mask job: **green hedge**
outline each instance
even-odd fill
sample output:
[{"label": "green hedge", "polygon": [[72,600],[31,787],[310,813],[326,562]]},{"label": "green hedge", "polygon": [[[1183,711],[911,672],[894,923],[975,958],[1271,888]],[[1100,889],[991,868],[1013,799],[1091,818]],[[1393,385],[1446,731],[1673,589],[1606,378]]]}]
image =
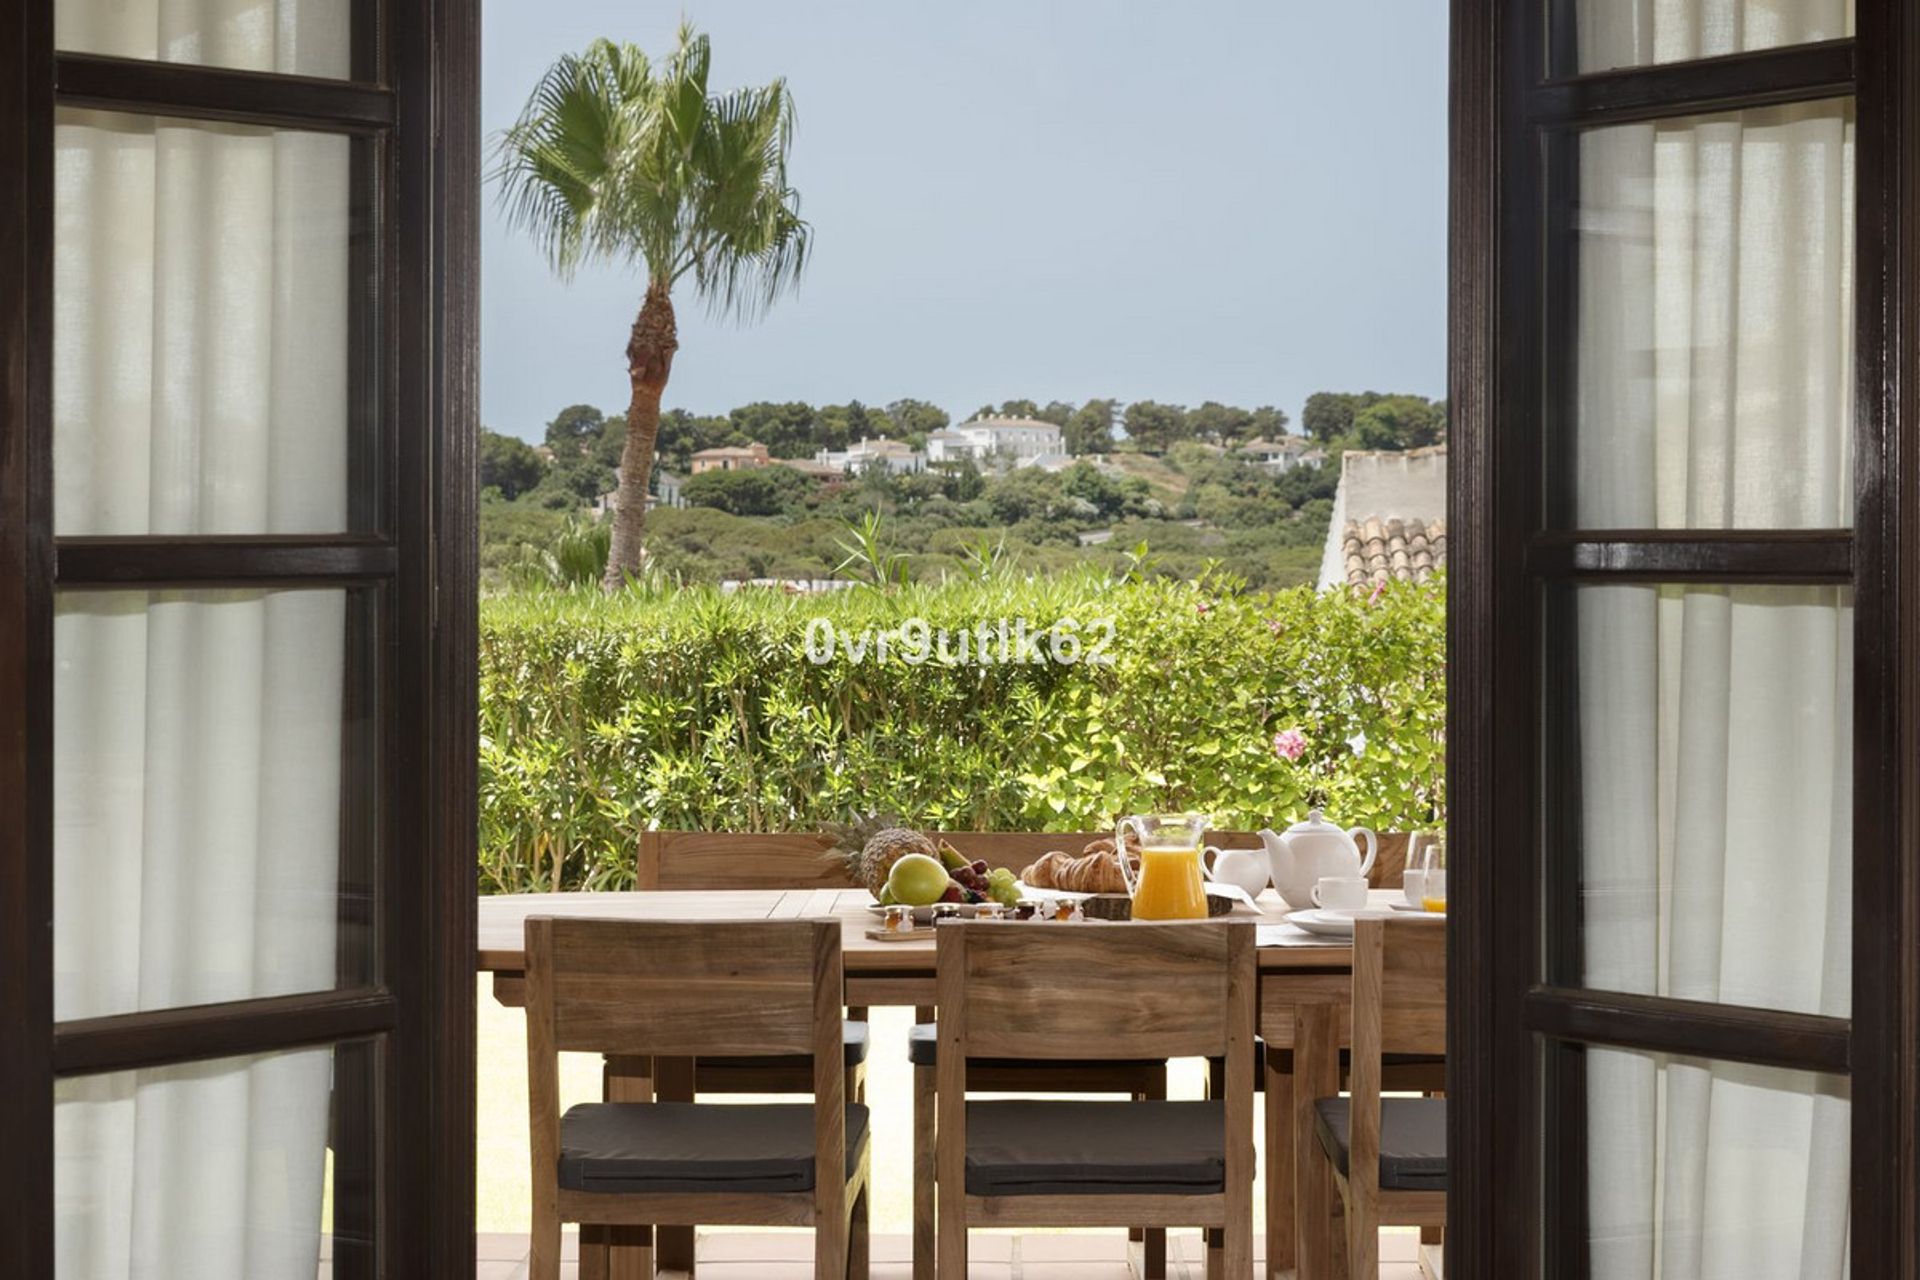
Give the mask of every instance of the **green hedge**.
[{"label": "green hedge", "polygon": [[[1241,592],[1231,580],[1112,579],[1090,572],[1059,578],[1006,578],[803,597],[697,588],[503,595],[483,602],[481,656],[481,884],[486,891],[620,887],[631,882],[637,833],[646,829],[798,830],[879,811],[943,829],[1100,829],[1126,811],[1204,809],[1223,827],[1284,826],[1319,801],[1340,821],[1400,830],[1434,823],[1444,802],[1444,588],[1395,587],[1381,593]],[[893,634],[888,659],[853,662],[841,646],[824,666],[806,656],[810,625],[818,648],[824,619],[846,635],[892,632],[914,617],[956,636],[986,620],[997,646],[999,619],[1074,633],[1091,646],[1112,620],[1111,665],[906,662],[897,649],[916,633]],[[1291,730],[1306,739],[1294,761],[1275,751],[1275,734]]]}]

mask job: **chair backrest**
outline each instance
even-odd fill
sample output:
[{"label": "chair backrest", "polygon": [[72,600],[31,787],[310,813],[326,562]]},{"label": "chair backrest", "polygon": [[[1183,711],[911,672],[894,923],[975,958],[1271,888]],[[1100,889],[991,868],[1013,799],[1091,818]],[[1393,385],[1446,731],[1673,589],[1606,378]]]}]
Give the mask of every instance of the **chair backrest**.
[{"label": "chair backrest", "polygon": [[1363,1022],[1377,1035],[1380,1053],[1443,1054],[1446,1048],[1446,939],[1444,918],[1414,914],[1398,919],[1361,919],[1355,926],[1353,1009],[1355,1052],[1358,1056]]},{"label": "chair backrest", "polygon": [[837,1064],[842,1056],[840,1018],[842,973],[840,925],[830,921],[651,922],[535,916],[525,922],[528,1024],[556,1051],[587,1051],[618,1055],[715,1056],[831,1054]]},{"label": "chair backrest", "polygon": [[531,1161],[536,1208],[556,1205],[560,1133],[558,1052],[589,1051],[618,1056],[744,1056],[768,1054],[812,1056],[815,1105],[815,1218],[824,1223],[838,1213],[843,1190],[845,1071],[842,1032],[843,969],[840,925],[831,921],[652,922],[535,916],[525,922],[527,1040]]},{"label": "chair backrest", "polygon": [[1380,1097],[1382,1056],[1386,1053],[1444,1054],[1446,1050],[1446,923],[1443,918],[1414,915],[1392,920],[1360,919],[1355,921],[1349,1132],[1349,1195],[1365,1206],[1377,1203],[1382,1120]]},{"label": "chair backrest", "polygon": [[1376,888],[1399,888],[1407,866],[1412,832],[1377,832],[1378,849],[1375,863],[1368,873],[1369,883]]},{"label": "chair backrest", "polygon": [[965,1198],[953,1189],[963,1185],[967,1133],[966,1076],[969,1057],[1090,1060],[1225,1055],[1225,1081],[1220,1096],[1225,1146],[1225,1189],[1229,1203],[1250,1192],[1254,1174],[1253,1099],[1256,964],[1254,927],[1245,922],[1119,923],[1094,926],[1024,922],[973,921],[939,925],[936,932],[938,1019],[936,1146],[943,1212],[965,1222]]},{"label": "chair backrest", "polygon": [[[639,889],[700,890],[854,887],[842,860],[833,854],[832,838],[818,833],[655,832],[641,835],[636,885]],[[965,857],[1019,872],[1050,850],[1076,852],[1105,833],[990,832],[935,832]],[[1260,847],[1259,836],[1246,832],[1209,832],[1208,841],[1223,847]]]},{"label": "chair backrest", "polygon": [[1229,1040],[1239,1035],[1250,1061],[1254,990],[1254,939],[1252,926],[1240,923],[1130,923],[1091,927],[987,921],[940,925],[936,936],[942,1062],[951,1048],[958,1057],[1101,1060],[1232,1055]]}]

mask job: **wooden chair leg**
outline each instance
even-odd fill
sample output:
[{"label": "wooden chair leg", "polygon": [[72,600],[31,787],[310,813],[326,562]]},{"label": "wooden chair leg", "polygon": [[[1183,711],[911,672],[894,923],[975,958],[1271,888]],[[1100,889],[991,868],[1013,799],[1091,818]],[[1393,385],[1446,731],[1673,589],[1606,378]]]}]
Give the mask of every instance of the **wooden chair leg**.
[{"label": "wooden chair leg", "polygon": [[1340,1233],[1334,1230],[1337,1193],[1331,1165],[1312,1138],[1315,1099],[1337,1095],[1339,1082],[1336,1033],[1332,1005],[1302,1004],[1295,1007],[1294,1083],[1292,1093],[1294,1113],[1294,1198],[1296,1262],[1298,1280],[1330,1280],[1340,1274],[1334,1261]]},{"label": "wooden chair leg", "polygon": [[[646,1225],[620,1225],[581,1229],[580,1280],[653,1280],[653,1228]],[[610,1102],[649,1102],[654,1097],[653,1060],[647,1057],[608,1057],[603,1070],[603,1096]]]},{"label": "wooden chair leg", "polygon": [[561,1224],[551,1205],[541,1203],[541,1197],[536,1196],[532,1217],[528,1280],[560,1280]]},{"label": "wooden chair leg", "polygon": [[[969,1269],[967,1228],[965,1206],[964,1155],[956,1151],[942,1150],[936,1158],[948,1175],[936,1179],[937,1280],[967,1280]],[[950,1141],[942,1143],[943,1148],[952,1146]]]},{"label": "wooden chair leg", "polygon": [[[1131,1226],[1128,1230],[1128,1239],[1130,1244],[1136,1244],[1145,1242],[1147,1233],[1145,1228]],[[1137,1091],[1130,1095],[1131,1101],[1138,1102],[1146,1100],[1148,1094]]]},{"label": "wooden chair leg", "polygon": [[1295,1268],[1294,1196],[1294,1148],[1295,1135],[1292,1073],[1278,1070],[1283,1061],[1291,1067],[1291,1059],[1271,1050],[1264,1056],[1265,1138],[1266,1266],[1269,1277]]},{"label": "wooden chair leg", "polygon": [[[1164,1280],[1167,1275],[1167,1233],[1165,1228],[1145,1228],[1143,1235],[1143,1277],[1147,1280]],[[1164,1063],[1158,1073],[1152,1078],[1142,1100],[1165,1100],[1167,1095],[1166,1071]]]},{"label": "wooden chair leg", "polygon": [[[659,1225],[654,1232],[655,1263],[659,1269],[683,1272],[691,1280],[696,1274],[696,1227],[689,1225]],[[694,1101],[694,1086],[695,1062],[690,1058],[656,1058],[654,1062],[654,1090],[661,1101]],[[618,1262],[613,1280],[638,1280],[618,1274]]]},{"label": "wooden chair leg", "polygon": [[1233,1214],[1236,1221],[1230,1223],[1223,1233],[1224,1272],[1226,1276],[1243,1277],[1252,1275],[1254,1267],[1250,1188],[1246,1206],[1246,1212]]},{"label": "wooden chair leg", "polygon": [[835,1213],[827,1220],[816,1220],[814,1234],[814,1264],[813,1273],[815,1277],[845,1277],[848,1273],[850,1256],[849,1249],[851,1226],[851,1216]]},{"label": "wooden chair leg", "polygon": [[870,1272],[869,1190],[863,1185],[850,1211],[847,1280],[868,1280]]},{"label": "wooden chair leg", "polygon": [[1205,1247],[1205,1275],[1208,1280],[1224,1280],[1229,1273],[1226,1268],[1224,1242],[1216,1231],[1208,1231],[1202,1234]]},{"label": "wooden chair leg", "polygon": [[913,1225],[912,1258],[914,1280],[935,1280],[937,1240],[936,1235],[936,1144],[935,1131],[936,1073],[933,1067],[915,1065],[913,1069],[912,1122],[913,1155],[912,1160]]},{"label": "wooden chair leg", "polygon": [[1377,1218],[1363,1208],[1349,1203],[1346,1220],[1347,1262],[1345,1274],[1351,1277],[1377,1277],[1379,1272],[1378,1229]]},{"label": "wooden chair leg", "polygon": [[[579,1280],[609,1280],[610,1272],[609,1242],[611,1238],[611,1228],[583,1224],[579,1230],[579,1242],[578,1273]],[[530,1269],[529,1280],[537,1274]]]},{"label": "wooden chair leg", "polygon": [[607,1254],[609,1261],[604,1280],[654,1280],[652,1261],[652,1226],[617,1225],[606,1228],[606,1237],[610,1246]]}]

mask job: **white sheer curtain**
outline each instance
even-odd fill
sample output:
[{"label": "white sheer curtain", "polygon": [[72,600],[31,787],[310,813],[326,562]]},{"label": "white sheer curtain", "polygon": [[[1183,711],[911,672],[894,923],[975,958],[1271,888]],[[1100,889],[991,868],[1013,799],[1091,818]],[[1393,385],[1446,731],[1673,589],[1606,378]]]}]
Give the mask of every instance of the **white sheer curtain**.
[{"label": "white sheer curtain", "polygon": [[[1808,105],[1604,129],[1582,136],[1575,520],[1585,528],[1830,528],[1851,523],[1853,115],[1843,104]],[[1607,989],[1843,1015],[1850,1009],[1851,598],[1838,588],[1581,587],[1573,621],[1578,664],[1586,983]],[[1611,1050],[1588,1052],[1591,1259],[1596,1280],[1828,1280],[1846,1275],[1849,1116],[1845,1080]],[[1586,6],[1582,35],[1601,66],[1653,61],[1660,31],[1714,32],[1740,47],[1739,7],[1693,2]],[[1768,31],[1793,39],[1795,5],[1770,5]],[[1839,6],[1815,3],[1798,15],[1807,30],[1835,21]]]},{"label": "white sheer curtain", "polygon": [[1583,73],[1724,55],[1844,37],[1854,35],[1854,6],[1851,0],[1583,0],[1577,6],[1578,69]]},{"label": "white sheer curtain", "polygon": [[[55,524],[61,534],[339,532],[347,523],[348,142],[336,137],[64,111],[56,125]],[[63,593],[55,616],[55,1002],[61,1020],[330,988],[337,982],[346,600],[342,590]],[[318,1049],[74,1079],[56,1090],[56,1272],[65,1280],[311,1280],[318,1270],[333,1052]],[[293,9],[340,11],[340,4],[63,3],[62,44],[146,56],[159,52],[279,70]]]},{"label": "white sheer curtain", "polygon": [[268,72],[342,78],[350,75],[350,22],[353,0],[55,0],[55,41],[60,50]]}]

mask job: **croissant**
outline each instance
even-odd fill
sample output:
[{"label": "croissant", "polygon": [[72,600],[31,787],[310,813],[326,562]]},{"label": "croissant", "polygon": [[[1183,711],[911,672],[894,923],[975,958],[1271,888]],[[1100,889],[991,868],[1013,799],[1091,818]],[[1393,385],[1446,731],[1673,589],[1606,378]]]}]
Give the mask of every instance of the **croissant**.
[{"label": "croissant", "polygon": [[1020,878],[1028,887],[1087,893],[1126,893],[1126,885],[1110,840],[1103,843],[1108,847],[1077,856],[1060,851],[1050,851],[1022,871]]}]

